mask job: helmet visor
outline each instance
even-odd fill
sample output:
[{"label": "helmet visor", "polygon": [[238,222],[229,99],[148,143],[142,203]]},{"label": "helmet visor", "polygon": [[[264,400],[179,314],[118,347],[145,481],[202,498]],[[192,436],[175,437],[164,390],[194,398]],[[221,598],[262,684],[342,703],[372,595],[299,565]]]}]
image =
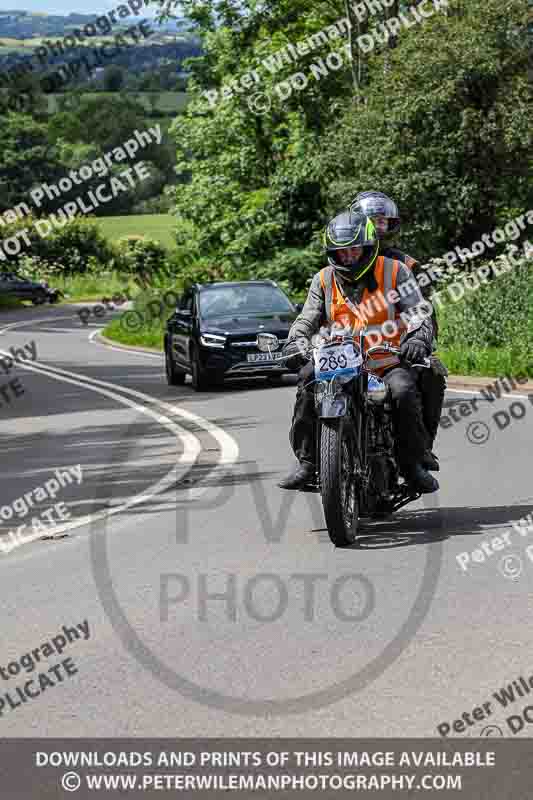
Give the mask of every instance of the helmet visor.
[{"label": "helmet visor", "polygon": [[331,252],[331,254],[335,263],[342,267],[356,267],[360,260],[363,253],[363,246],[350,246],[352,247],[339,248]]},{"label": "helmet visor", "polygon": [[[376,226],[378,237],[390,236],[398,231],[400,227],[400,220],[398,208],[395,202],[390,198],[382,193],[374,192],[362,193],[355,198],[350,207],[352,211],[362,213],[370,217]],[[381,219],[387,220],[388,224],[386,230],[377,221]]]},{"label": "helmet visor", "polygon": [[[340,248],[329,252],[330,263],[334,266],[335,270],[347,280],[351,282],[357,281],[367,272],[371,269],[375,262],[379,253],[379,241],[375,241],[374,246],[366,246],[362,248]],[[363,250],[355,262],[353,256],[346,251],[359,250]]]}]

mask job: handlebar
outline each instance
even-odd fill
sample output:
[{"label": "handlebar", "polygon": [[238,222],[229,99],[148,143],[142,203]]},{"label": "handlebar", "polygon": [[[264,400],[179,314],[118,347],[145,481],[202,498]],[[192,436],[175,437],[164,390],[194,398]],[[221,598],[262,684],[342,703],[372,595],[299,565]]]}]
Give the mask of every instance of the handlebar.
[{"label": "handlebar", "polygon": [[[384,351],[394,355],[400,355],[401,351],[400,348],[394,346],[388,343],[383,343],[381,344],[372,346],[365,351],[365,355],[367,358],[377,351]],[[424,362],[426,363],[419,363],[411,364],[412,367],[430,368],[429,358],[425,357]],[[356,343],[357,341],[356,337],[350,336],[342,337],[344,341],[350,341]],[[305,357],[310,358],[310,353],[313,349],[313,346],[309,346],[305,354],[301,353]],[[280,360],[284,360],[292,356],[283,356]],[[334,344],[333,340],[330,344]]]},{"label": "handlebar", "polygon": [[384,344],[376,345],[368,348],[366,352],[367,356],[372,354],[374,352],[380,350],[384,350],[393,354],[398,355],[400,354],[400,348],[395,347],[386,343]]}]

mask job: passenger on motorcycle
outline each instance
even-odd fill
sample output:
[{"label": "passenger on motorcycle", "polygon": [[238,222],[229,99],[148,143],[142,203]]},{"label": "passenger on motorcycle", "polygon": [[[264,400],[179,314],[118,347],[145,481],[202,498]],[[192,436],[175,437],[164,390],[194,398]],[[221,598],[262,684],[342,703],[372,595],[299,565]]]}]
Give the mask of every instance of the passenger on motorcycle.
[{"label": "passenger on motorcycle", "polygon": [[369,365],[390,387],[393,412],[393,420],[401,473],[414,490],[425,493],[436,491],[440,485],[428,472],[424,463],[428,443],[423,418],[416,371],[409,365],[421,362],[432,351],[433,330],[420,291],[409,270],[400,260],[383,256],[380,252],[380,242],[373,222],[364,214],[346,211],[337,216],[328,224],[323,238],[329,264],[313,278],[303,310],[292,325],[284,350],[289,368],[301,367],[289,441],[300,464],[278,486],[285,489],[301,489],[314,480],[317,429],[313,387],[313,365],[304,354],[303,343],[311,344],[311,339],[323,326],[348,325],[355,332],[364,327],[379,332],[386,322],[393,323],[396,331],[392,336],[388,333],[384,341],[401,348],[400,358],[384,351],[373,355]]},{"label": "passenger on motorcycle", "polygon": [[[374,223],[381,246],[381,255],[401,261],[416,275],[420,265],[418,261],[401,250],[391,246],[390,242],[400,230],[401,222],[398,206],[390,197],[380,191],[366,191],[358,194],[351,203],[350,209],[370,217]],[[446,386],[447,368],[434,353],[430,358],[431,369],[419,370],[419,386],[422,396],[423,416],[428,435],[428,451],[425,457],[425,462],[429,469],[439,471],[438,457],[433,453],[433,446],[439,427]],[[434,348],[438,337],[438,324],[434,311],[432,315]],[[429,291],[422,290],[422,295],[428,299]]]}]

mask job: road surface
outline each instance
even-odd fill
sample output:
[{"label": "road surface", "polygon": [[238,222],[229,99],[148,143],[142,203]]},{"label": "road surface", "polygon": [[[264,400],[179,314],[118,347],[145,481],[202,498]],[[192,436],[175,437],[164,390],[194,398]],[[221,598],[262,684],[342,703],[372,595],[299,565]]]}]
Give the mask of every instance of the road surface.
[{"label": "road surface", "polygon": [[[277,389],[257,380],[235,382],[222,390],[197,395],[190,386],[167,387],[162,357],[106,347],[93,337],[99,321],[84,327],[72,309],[56,306],[2,315],[0,349],[7,359],[12,347],[37,356],[0,369],[0,384],[18,381],[1,395],[0,434],[2,444],[0,529],[3,636],[0,651],[0,719],[4,736],[335,736],[376,737],[516,735],[506,720],[532,702],[522,684],[533,674],[531,627],[533,572],[533,525],[518,523],[532,513],[533,406],[525,396],[486,401],[439,433],[440,492],[403,509],[392,520],[366,525],[357,546],[336,550],[329,541],[317,495],[281,492],[275,484],[293,463],[287,438],[295,392],[293,377]],[[500,431],[493,415],[519,402],[526,411]],[[478,395],[449,391],[446,400],[447,411]],[[505,704],[500,690],[515,681],[523,691]],[[533,726],[526,722],[516,736],[532,736]]]}]

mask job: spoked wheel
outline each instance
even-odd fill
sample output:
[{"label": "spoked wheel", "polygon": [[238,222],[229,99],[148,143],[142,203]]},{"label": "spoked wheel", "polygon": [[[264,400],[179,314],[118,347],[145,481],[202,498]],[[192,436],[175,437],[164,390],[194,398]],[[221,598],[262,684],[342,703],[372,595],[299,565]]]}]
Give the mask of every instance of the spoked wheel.
[{"label": "spoked wheel", "polygon": [[355,451],[353,439],[343,419],[334,422],[323,420],[321,425],[320,456],[320,470],[322,498],[327,527],[331,541],[338,547],[348,546],[354,543],[357,536],[359,520],[359,498]]}]

